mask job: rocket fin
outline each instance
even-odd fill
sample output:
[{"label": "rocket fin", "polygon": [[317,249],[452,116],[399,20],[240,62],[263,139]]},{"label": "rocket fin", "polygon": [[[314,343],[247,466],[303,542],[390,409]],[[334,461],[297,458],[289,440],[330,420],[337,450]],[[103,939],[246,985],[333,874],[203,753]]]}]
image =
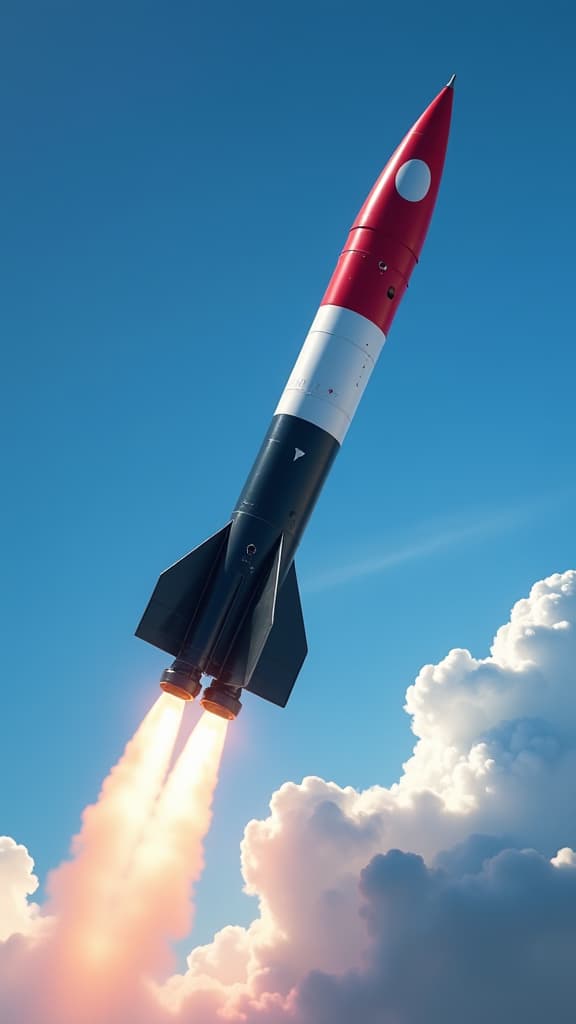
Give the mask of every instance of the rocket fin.
[{"label": "rocket fin", "polygon": [[160,575],[147,607],[135,632],[136,636],[170,654],[177,656],[181,648],[193,618],[227,541],[231,525],[230,521],[226,526],[167,569]]},{"label": "rocket fin", "polygon": [[246,685],[246,689],[265,699],[282,707],[286,706],[293,687],[307,654],[308,649],[295,567],[293,563],[276,597],[273,622],[263,645],[258,659]]}]

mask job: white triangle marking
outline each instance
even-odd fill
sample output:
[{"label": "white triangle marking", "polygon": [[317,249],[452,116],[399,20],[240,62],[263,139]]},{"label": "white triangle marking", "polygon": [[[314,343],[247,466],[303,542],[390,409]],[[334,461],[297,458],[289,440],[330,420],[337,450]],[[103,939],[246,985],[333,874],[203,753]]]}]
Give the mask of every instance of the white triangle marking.
[{"label": "white triangle marking", "polygon": [[295,448],[295,452],[294,456],[293,461],[296,461],[302,457],[305,456],[306,453],[300,449],[299,448]]}]

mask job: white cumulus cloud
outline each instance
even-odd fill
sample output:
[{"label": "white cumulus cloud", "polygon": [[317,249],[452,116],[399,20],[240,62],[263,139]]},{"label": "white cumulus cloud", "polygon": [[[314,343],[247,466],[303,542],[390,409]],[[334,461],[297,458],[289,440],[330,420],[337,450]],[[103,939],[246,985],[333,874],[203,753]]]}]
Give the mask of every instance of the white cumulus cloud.
[{"label": "white cumulus cloud", "polygon": [[38,880],[34,874],[34,861],[24,846],[18,844],[10,837],[0,835],[0,942],[7,940],[12,934],[31,934],[37,922],[38,906],[27,899],[38,889]]}]

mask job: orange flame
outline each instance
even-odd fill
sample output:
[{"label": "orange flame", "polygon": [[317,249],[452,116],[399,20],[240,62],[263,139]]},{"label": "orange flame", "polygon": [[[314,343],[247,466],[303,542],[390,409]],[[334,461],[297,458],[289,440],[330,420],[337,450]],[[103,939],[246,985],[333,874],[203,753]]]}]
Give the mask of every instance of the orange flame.
[{"label": "orange flame", "polygon": [[212,799],[226,734],[226,721],[204,713],[166,779],[185,704],[173,697],[163,694],[149,712],[105,782],[97,802],[84,811],[81,833],[73,841],[73,860],[64,864],[49,878],[50,910],[56,915],[44,982],[36,988],[44,1006],[37,1006],[40,1021],[48,1000],[54,1018],[61,1024],[96,1024],[114,1019],[122,1004],[131,1016],[137,992],[147,1000],[152,997],[142,978],[147,970],[161,968],[167,961],[166,940],[187,934],[191,918],[190,886],[199,876],[203,866],[202,842],[210,824]]}]

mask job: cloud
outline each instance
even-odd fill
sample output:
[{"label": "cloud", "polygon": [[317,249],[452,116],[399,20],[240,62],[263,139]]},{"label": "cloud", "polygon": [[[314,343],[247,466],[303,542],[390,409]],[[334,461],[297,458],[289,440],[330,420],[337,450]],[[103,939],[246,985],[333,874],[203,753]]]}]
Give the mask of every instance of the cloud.
[{"label": "cloud", "polygon": [[[576,625],[576,571],[542,579],[513,609],[509,621],[496,633],[489,657],[478,659],[466,650],[453,649],[439,664],[424,666],[405,697],[416,743],[397,783],[388,788],[376,785],[362,792],[314,777],[283,785],[272,797],[268,818],[247,824],[241,852],[245,888],[259,899],[259,914],[248,928],[228,925],[210,943],[191,951],[186,970],[143,990],[136,976],[122,987],[124,1003],[110,1004],[106,1024],[120,1024],[128,1011],[143,1024],[217,1024],[222,1021],[243,1021],[247,1024],[414,1024],[531,1021],[571,1016],[575,998],[572,961],[576,942]],[[30,1017],[15,997],[10,1006],[10,1024],[54,1024]],[[144,930],[155,928],[153,915],[141,919]]]},{"label": "cloud", "polygon": [[398,788],[405,796],[427,787],[450,809],[474,816],[476,827],[483,831],[509,831],[511,821],[523,842],[549,852],[561,845],[570,821],[565,814],[576,798],[576,572],[558,573],[534,585],[529,596],[515,604],[509,622],[498,630],[488,658],[475,660],[468,651],[455,649],[437,665],[426,665],[407,692],[406,709],[412,716],[412,728],[418,739],[412,758],[406,764]]},{"label": "cloud", "polygon": [[28,897],[36,891],[39,883],[34,873],[34,861],[24,846],[18,844],[10,837],[0,835],[0,942],[7,939],[14,934],[32,934],[36,927],[39,909],[37,905],[29,902]]},{"label": "cloud", "polygon": [[551,863],[555,866],[560,868],[567,867],[576,867],[576,853],[571,849],[566,847],[559,850],[556,857],[552,858]]},{"label": "cloud", "polygon": [[479,870],[462,876],[427,867],[420,856],[395,850],[375,857],[361,874],[362,913],[371,939],[367,967],[340,977],[313,972],[300,986],[297,1003],[299,1019],[307,1024],[343,1024],[359,1019],[364,1024],[429,1024],[430,1020],[449,1024],[521,1021],[525,1024],[540,1024],[544,1020],[565,1019],[574,1003],[573,956],[576,945],[576,867],[560,870],[536,852],[507,849],[484,861]]}]

